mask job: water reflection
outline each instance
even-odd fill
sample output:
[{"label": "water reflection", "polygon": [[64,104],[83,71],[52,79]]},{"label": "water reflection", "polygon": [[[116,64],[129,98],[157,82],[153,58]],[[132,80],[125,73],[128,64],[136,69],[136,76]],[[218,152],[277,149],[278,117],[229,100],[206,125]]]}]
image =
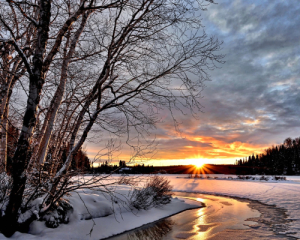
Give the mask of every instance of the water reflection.
[{"label": "water reflection", "polygon": [[257,224],[253,222],[246,221],[246,219],[260,216],[258,211],[249,208],[247,203],[238,201],[230,198],[199,194],[187,193],[178,193],[175,195],[187,198],[204,203],[206,207],[198,209],[189,210],[157,222],[143,226],[144,227],[139,228],[109,239],[114,240],[156,240],[191,239],[209,239],[229,229],[245,229],[250,228],[244,225]]},{"label": "water reflection", "polygon": [[[193,223],[194,228],[194,232],[197,233],[197,239],[206,239],[210,236],[212,235],[213,229],[217,227],[220,224],[209,222],[208,215],[208,214],[212,214],[212,213],[214,210],[209,206],[208,205],[209,209],[202,208],[198,210],[197,211],[197,215],[198,217],[194,224]],[[205,203],[207,206],[208,204],[207,200],[202,198],[197,198],[197,202],[198,201]]]},{"label": "water reflection", "polygon": [[170,219],[165,219],[163,220],[162,220],[153,224],[153,226],[151,226],[147,225],[147,227],[138,229],[133,232],[128,233],[127,235],[127,239],[130,240],[161,240],[167,233],[171,231],[174,224],[174,221]]},{"label": "water reflection", "polygon": [[[185,197],[191,198],[195,200],[203,202],[207,207],[203,208],[197,210],[197,217],[193,223],[193,229],[196,234],[192,239],[207,239],[212,237],[219,233],[226,231],[226,229],[237,229],[241,230],[250,228],[247,226],[256,225],[256,223],[251,221],[247,221],[248,218],[252,218],[259,217],[260,213],[256,210],[249,208],[247,202],[241,202],[235,199],[228,198],[224,197],[214,196],[210,196],[198,194],[193,196],[193,194],[189,194],[187,195],[182,195]],[[198,198],[195,196],[203,196],[203,198]]]}]

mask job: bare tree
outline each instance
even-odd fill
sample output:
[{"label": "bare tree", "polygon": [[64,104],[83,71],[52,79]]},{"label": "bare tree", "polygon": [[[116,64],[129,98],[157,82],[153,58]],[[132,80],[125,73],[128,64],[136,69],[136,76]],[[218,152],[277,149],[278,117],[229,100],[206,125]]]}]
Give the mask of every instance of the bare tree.
[{"label": "bare tree", "polygon": [[[40,214],[45,213],[66,191],[70,179],[74,174],[69,171],[72,160],[84,143],[92,129],[117,135],[128,134],[127,143],[139,150],[140,141],[147,133],[147,127],[153,126],[157,121],[157,109],[181,110],[188,108],[193,115],[201,109],[199,99],[204,80],[209,80],[208,70],[215,69],[215,62],[221,62],[223,56],[217,53],[220,47],[218,40],[207,36],[202,27],[200,15],[205,6],[205,2],[194,0],[77,0],[40,0],[8,1],[1,6],[0,24],[1,28],[0,43],[2,58],[1,84],[6,87],[1,93],[1,118],[2,134],[7,128],[4,121],[8,112],[9,97],[16,81],[26,86],[27,102],[21,125],[22,127],[13,159],[12,174],[12,187],[4,215],[1,219],[1,231],[9,237],[16,229],[20,209],[24,201],[24,192],[36,170],[43,170],[46,157],[52,148],[50,166],[43,185],[37,184],[36,189],[43,188],[47,194],[40,209]],[[68,150],[65,162],[61,161],[63,148]],[[4,153],[1,149],[1,160],[5,161]],[[132,144],[132,135],[137,145]]]}]

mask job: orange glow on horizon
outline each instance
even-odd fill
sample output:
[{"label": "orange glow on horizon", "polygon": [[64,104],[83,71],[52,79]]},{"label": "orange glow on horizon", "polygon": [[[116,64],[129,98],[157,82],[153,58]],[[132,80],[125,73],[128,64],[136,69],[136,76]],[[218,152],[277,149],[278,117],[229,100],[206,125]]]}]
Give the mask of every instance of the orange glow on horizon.
[{"label": "orange glow on horizon", "polygon": [[[250,142],[237,141],[237,134],[232,134],[225,138],[209,136],[198,136],[186,135],[185,138],[163,138],[158,139],[159,143],[159,147],[156,151],[156,154],[146,161],[135,159],[134,164],[141,164],[157,166],[186,165],[194,165],[199,167],[206,163],[209,164],[234,164],[236,160],[256,154],[262,153],[264,149],[268,148],[271,144],[262,145]],[[118,164],[119,160],[129,161],[132,154],[130,150],[131,149],[123,148],[121,152],[116,153],[116,155],[113,159],[113,164]],[[92,162],[98,150],[96,146],[87,145],[87,152],[88,156]],[[102,161],[98,160],[95,162],[103,162],[108,159],[103,159]]]}]

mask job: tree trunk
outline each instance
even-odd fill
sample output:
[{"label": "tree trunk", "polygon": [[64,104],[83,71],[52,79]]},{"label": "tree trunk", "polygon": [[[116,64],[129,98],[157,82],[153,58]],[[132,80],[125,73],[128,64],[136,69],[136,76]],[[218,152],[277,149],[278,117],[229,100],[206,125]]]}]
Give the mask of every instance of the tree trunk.
[{"label": "tree trunk", "polygon": [[0,153],[1,164],[0,167],[0,172],[6,171],[7,159],[7,139],[8,121],[8,104],[5,110],[3,115],[2,126],[1,142]]},{"label": "tree trunk", "polygon": [[70,49],[68,53],[64,58],[62,65],[60,83],[51,102],[49,110],[50,114],[47,113],[47,119],[45,119],[46,125],[46,129],[42,136],[42,139],[39,145],[40,147],[37,154],[38,157],[37,164],[43,164],[44,162],[52,132],[54,123],[56,116],[57,112],[59,108],[64,94],[67,77],[68,66],[73,55],[79,38],[84,28],[89,15],[90,15],[91,11],[88,11],[83,15],[81,24],[79,28],[76,32],[72,40],[70,45]]},{"label": "tree trunk", "polygon": [[29,94],[25,114],[23,120],[23,127],[18,141],[16,150],[13,159],[12,175],[13,185],[9,198],[8,204],[5,211],[5,215],[2,219],[2,222],[0,226],[1,231],[4,235],[9,237],[17,230],[18,224],[18,214],[22,203],[23,195],[27,178],[26,171],[31,154],[30,144],[32,135],[36,122],[37,105],[39,104],[41,91],[44,83],[45,75],[42,70],[45,51],[48,38],[50,18],[51,16],[51,0],[40,1],[40,17],[37,36],[37,43],[33,59],[33,68],[30,72],[30,77]]},{"label": "tree trunk", "polygon": [[6,159],[6,148],[7,128],[7,121],[6,117],[7,117],[5,108],[7,104],[8,83],[9,69],[9,55],[10,47],[6,44],[4,48],[4,53],[2,56],[3,65],[2,66],[1,82],[0,101],[0,172],[5,171]]},{"label": "tree trunk", "polygon": [[[85,128],[81,137],[77,144],[74,147],[74,141],[72,146],[71,144],[70,146],[70,150],[68,154],[67,158],[65,162],[61,168],[56,174],[54,178],[54,181],[50,189],[50,193],[45,200],[46,203],[49,207],[53,202],[55,197],[55,193],[57,190],[57,185],[58,187],[60,181],[63,176],[63,173],[68,171],[69,168],[73,158],[77,153],[78,151],[82,146],[97,117],[99,113],[100,112],[96,110],[92,115],[90,120],[88,124]],[[76,134],[78,129],[76,130]]]}]

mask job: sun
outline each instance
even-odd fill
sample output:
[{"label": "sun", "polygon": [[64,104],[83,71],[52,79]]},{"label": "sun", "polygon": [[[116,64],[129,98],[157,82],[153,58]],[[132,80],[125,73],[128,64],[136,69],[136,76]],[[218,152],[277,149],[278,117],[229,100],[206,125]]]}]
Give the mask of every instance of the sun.
[{"label": "sun", "polygon": [[195,164],[194,162],[194,166],[198,169],[202,168],[204,165],[205,164],[200,162]]},{"label": "sun", "polygon": [[203,160],[204,159],[200,159],[198,158],[196,159],[192,159],[191,164],[192,164],[198,169],[202,168],[205,164]]}]

